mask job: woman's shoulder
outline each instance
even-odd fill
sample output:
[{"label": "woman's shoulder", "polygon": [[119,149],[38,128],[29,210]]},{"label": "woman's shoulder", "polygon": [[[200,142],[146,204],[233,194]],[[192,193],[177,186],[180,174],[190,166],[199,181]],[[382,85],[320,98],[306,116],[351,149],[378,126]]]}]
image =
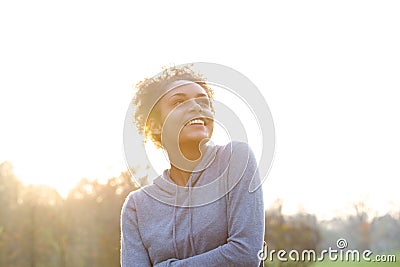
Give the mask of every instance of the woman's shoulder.
[{"label": "woman's shoulder", "polygon": [[246,155],[252,156],[253,154],[252,150],[248,143],[241,141],[232,141],[222,146],[218,146],[218,150],[219,154],[224,156],[241,155]]},{"label": "woman's shoulder", "polygon": [[132,206],[136,206],[139,203],[147,202],[146,201],[149,196],[146,192],[147,189],[155,185],[147,185],[135,190],[130,192],[127,196],[125,200],[126,205]]}]

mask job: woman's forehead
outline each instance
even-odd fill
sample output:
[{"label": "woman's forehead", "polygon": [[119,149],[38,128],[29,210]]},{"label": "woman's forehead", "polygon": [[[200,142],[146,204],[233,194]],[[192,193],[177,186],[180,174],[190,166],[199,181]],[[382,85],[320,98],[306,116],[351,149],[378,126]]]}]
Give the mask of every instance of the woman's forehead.
[{"label": "woman's forehead", "polygon": [[182,85],[178,85],[177,87],[172,88],[165,93],[162,98],[167,99],[168,99],[175,96],[182,96],[191,98],[198,97],[206,97],[208,96],[206,91],[203,87],[196,83],[192,82],[193,83],[187,83]]}]

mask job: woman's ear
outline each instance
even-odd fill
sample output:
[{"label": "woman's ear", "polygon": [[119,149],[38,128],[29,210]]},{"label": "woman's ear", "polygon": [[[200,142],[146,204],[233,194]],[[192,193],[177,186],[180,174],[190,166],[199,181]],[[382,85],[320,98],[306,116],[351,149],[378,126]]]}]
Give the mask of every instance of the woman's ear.
[{"label": "woman's ear", "polygon": [[161,125],[158,123],[152,118],[150,118],[149,121],[150,129],[153,134],[161,134]]}]

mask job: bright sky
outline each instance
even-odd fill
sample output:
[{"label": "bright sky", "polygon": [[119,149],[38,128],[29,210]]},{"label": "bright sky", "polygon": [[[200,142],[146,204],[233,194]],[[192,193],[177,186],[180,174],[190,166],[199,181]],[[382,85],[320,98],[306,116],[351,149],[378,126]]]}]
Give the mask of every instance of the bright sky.
[{"label": "bright sky", "polygon": [[8,160],[13,163],[16,175],[25,183],[48,184],[57,188],[63,195],[83,177],[104,179],[120,173],[125,167],[122,145],[122,132],[125,114],[133,94],[133,83],[160,72],[161,66],[200,61],[219,63],[238,70],[254,82],[263,93],[274,117],[277,141],[275,159],[269,176],[264,184],[266,206],[278,197],[284,199],[284,211],[290,213],[302,208],[321,217],[327,217],[345,213],[354,201],[367,198],[369,205],[379,213],[400,209],[400,196],[396,182],[400,177],[400,126],[399,122],[400,60],[400,3],[396,1],[289,1],[262,2],[204,1],[192,5],[179,1],[76,1],[38,1],[1,1],[0,6],[0,162]]}]

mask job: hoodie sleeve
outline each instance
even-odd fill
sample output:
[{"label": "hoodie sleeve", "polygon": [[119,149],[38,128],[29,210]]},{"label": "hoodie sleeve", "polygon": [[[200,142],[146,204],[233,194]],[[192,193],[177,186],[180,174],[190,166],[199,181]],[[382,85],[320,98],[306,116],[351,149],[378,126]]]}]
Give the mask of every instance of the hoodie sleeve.
[{"label": "hoodie sleeve", "polygon": [[[235,184],[233,188],[227,195],[228,203],[227,218],[228,216],[228,238],[226,244],[204,253],[195,256],[180,260],[176,259],[170,259],[154,266],[160,267],[163,266],[252,266],[259,266],[260,260],[257,255],[258,251],[262,249],[264,234],[264,222],[265,224],[262,188],[255,158],[247,144],[243,143],[235,143],[229,168],[228,183]],[[255,190],[249,190],[250,184],[254,185],[254,183],[258,183],[259,187]],[[246,162],[247,155],[249,156]]]},{"label": "hoodie sleeve", "polygon": [[121,218],[121,267],[136,267],[134,266],[142,267],[151,267],[152,265],[148,255],[147,251],[142,242],[138,226],[135,203],[132,192],[126,199],[122,209]]}]

